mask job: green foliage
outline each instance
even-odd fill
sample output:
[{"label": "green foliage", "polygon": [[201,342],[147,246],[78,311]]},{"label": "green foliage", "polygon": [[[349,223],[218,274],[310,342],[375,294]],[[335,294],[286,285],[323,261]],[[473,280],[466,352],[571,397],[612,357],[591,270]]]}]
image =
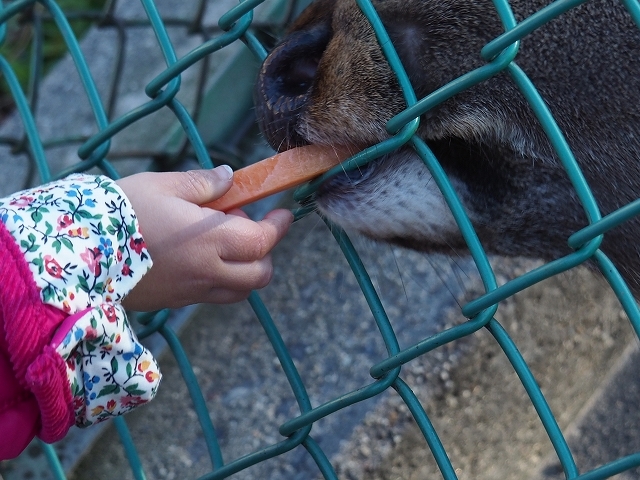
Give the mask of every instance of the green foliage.
[{"label": "green foliage", "polygon": [[[56,25],[42,4],[36,3],[10,19],[6,24],[6,34],[4,40],[0,46],[0,54],[8,60],[23,88],[27,90],[34,63],[42,69],[41,75],[45,73],[67,52],[67,47]],[[96,12],[101,12],[109,0],[59,0],[57,3],[66,14],[76,37],[81,38],[91,26]],[[3,79],[0,83],[0,110],[12,109],[13,102],[6,84]],[[39,58],[33,59],[34,49],[34,42],[41,37],[41,50],[39,54]],[[42,22],[34,21],[38,17]]]}]

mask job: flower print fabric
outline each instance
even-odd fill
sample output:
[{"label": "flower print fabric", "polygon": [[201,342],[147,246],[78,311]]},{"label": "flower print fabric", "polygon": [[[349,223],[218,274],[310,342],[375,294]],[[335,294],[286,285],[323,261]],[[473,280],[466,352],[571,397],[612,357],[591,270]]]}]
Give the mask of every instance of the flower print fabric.
[{"label": "flower print fabric", "polygon": [[[159,367],[150,352],[139,343],[130,327],[123,308],[119,305],[105,304],[79,313],[80,319],[69,317],[57,332],[51,344],[66,363],[67,375],[72,394],[76,426],[86,427],[109,418],[126,413],[137,406],[148,402],[155,396],[160,379]],[[64,338],[59,340],[65,332]]]},{"label": "flower print fabric", "polygon": [[[41,357],[52,354],[62,359],[72,400],[68,408],[75,412],[75,425],[86,426],[126,412],[154,397],[160,380],[160,373],[155,359],[137,340],[120,302],[150,268],[152,264],[134,212],[122,190],[108,177],[76,174],[59,181],[21,192],[0,200],[0,220],[15,240],[32,274],[43,303],[59,309],[68,315],[58,327]],[[41,416],[45,414],[46,407],[39,403]]]},{"label": "flower print fabric", "polygon": [[110,178],[102,176],[92,176],[75,174],[62,180],[16,194],[9,198],[0,200],[0,219],[17,240],[34,275],[35,280],[42,293],[43,302],[54,306],[70,314],[104,302],[120,302],[152,265],[134,213],[125,195]]}]

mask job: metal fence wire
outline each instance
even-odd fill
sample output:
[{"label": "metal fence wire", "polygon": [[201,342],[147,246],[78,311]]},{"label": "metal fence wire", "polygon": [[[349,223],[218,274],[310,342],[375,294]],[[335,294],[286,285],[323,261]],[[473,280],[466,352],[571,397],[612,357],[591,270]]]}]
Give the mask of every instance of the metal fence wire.
[{"label": "metal fence wire", "polygon": [[[443,194],[468,245],[486,292],[461,308],[466,321],[400,349],[394,329],[370,279],[349,238],[334,224],[330,228],[354,273],[374,317],[389,356],[370,368],[371,383],[313,408],[303,382],[274,322],[257,292],[248,298],[281,364],[299,408],[299,415],[280,425],[282,440],[245,456],[225,462],[197,379],[176,333],[167,323],[168,310],[139,316],[141,339],[157,331],[166,341],[178,363],[191,397],[213,467],[205,479],[221,479],[295,448],[305,448],[326,480],[337,478],[334,468],[310,432],[315,422],[349,406],[392,389],[403,399],[426,441],[445,480],[457,478],[455,470],[424,408],[401,375],[402,366],[415,358],[485,328],[502,349],[522,383],[540,419],[567,479],[604,479],[640,465],[640,451],[581,474],[566,441],[533,374],[505,328],[494,317],[499,302],[536,283],[593,259],[625,309],[635,334],[640,337],[640,311],[619,273],[599,248],[603,236],[611,228],[640,213],[640,199],[603,218],[559,128],[535,88],[514,60],[518,51],[518,41],[537,28],[586,0],[559,0],[517,23],[507,0],[493,0],[506,31],[485,46],[481,53],[487,64],[470,72],[424,98],[418,100],[370,0],[355,0],[369,20],[406,96],[407,108],[388,122],[388,130],[398,132],[394,137],[347,160],[345,168],[352,168],[405,144],[411,145],[423,160]],[[0,69],[24,128],[14,136],[4,135],[0,140],[15,153],[28,156],[32,170],[30,183],[43,183],[77,171],[99,170],[112,177],[119,177],[118,158],[151,157],[150,169],[169,169],[185,158],[194,157],[202,168],[212,168],[221,153],[204,141],[197,124],[207,69],[202,67],[212,54],[239,42],[260,62],[267,56],[265,31],[279,32],[297,9],[289,5],[278,21],[268,25],[254,21],[254,10],[265,0],[244,0],[220,17],[215,27],[204,26],[206,2],[199,2],[191,19],[183,20],[161,14],[153,0],[141,0],[147,18],[123,20],[115,15],[117,1],[108,1],[101,11],[65,10],[54,0],[20,0],[0,3],[0,42],[7,42],[7,32],[13,22],[32,25],[29,84],[23,89],[7,57],[0,57]],[[415,135],[419,116],[446,99],[503,71],[508,73],[530,103],[563,164],[590,219],[590,224],[567,239],[575,251],[498,286],[493,269],[443,170],[425,143]],[[47,52],[45,26],[57,28],[75,65],[93,113],[93,133],[43,141],[34,117],[39,101],[39,87],[43,79],[43,52]],[[143,88],[149,100],[122,114],[114,110],[122,68],[121,55],[134,38],[128,31],[143,27],[153,29],[167,67]],[[112,152],[111,139],[145,117],[159,110],[170,111],[183,129],[183,140],[170,150],[151,152]],[[98,28],[116,31],[118,56],[111,72],[110,89],[100,94],[71,25],[77,19],[89,20]],[[124,418],[114,420],[136,479],[146,477]],[[178,57],[167,30],[172,27],[182,27],[198,39],[198,46]],[[182,73],[200,67],[195,99],[189,109],[179,98]],[[48,151],[63,145],[77,146],[77,163],[63,168],[52,169]],[[43,445],[55,478],[66,478],[52,446]],[[640,27],[640,3],[636,0],[621,0],[636,24]],[[318,185],[317,181],[298,189],[295,196],[298,200],[307,198]],[[302,208],[296,211],[297,219],[310,212]],[[59,115],[73,115],[73,106]]]}]

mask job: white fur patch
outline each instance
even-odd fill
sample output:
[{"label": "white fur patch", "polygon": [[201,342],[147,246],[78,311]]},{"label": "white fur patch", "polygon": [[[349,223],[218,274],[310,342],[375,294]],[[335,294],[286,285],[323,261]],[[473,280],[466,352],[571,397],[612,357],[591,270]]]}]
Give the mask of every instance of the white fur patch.
[{"label": "white fur patch", "polygon": [[318,199],[318,206],[321,212],[334,222],[348,229],[355,229],[369,236],[380,239],[389,239],[399,237],[446,245],[452,237],[460,238],[459,230],[442,194],[422,161],[412,152],[403,152],[392,156],[383,163],[364,170],[362,176],[351,181],[343,180],[334,183],[328,191],[322,193]]}]

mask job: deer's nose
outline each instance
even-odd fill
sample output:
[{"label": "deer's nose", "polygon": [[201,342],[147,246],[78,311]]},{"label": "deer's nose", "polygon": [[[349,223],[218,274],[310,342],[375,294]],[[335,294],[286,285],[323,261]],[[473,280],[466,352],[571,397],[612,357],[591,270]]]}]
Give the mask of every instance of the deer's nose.
[{"label": "deer's nose", "polygon": [[263,132],[272,146],[280,151],[307,143],[296,131],[297,120],[304,109],[313,87],[320,58],[328,43],[330,35],[326,28],[320,26],[313,29],[293,33],[269,54],[260,71],[255,93],[256,110]]}]

